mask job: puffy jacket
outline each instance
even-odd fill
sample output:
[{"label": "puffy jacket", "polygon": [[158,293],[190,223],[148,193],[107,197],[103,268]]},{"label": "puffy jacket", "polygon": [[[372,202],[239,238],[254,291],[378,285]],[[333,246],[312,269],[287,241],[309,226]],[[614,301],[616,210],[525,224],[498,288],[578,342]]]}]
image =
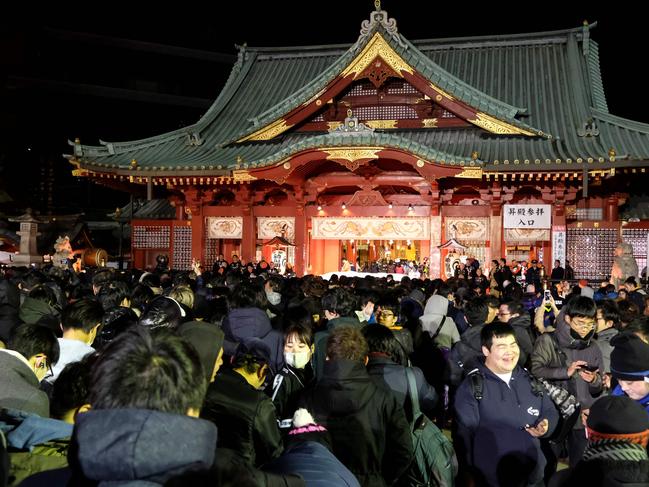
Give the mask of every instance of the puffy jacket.
[{"label": "puffy jacket", "polygon": [[5,434],[10,452],[11,469],[9,485],[16,485],[30,475],[67,466],[67,455],[69,443],[73,427],[65,422],[11,409],[2,409],[0,413],[0,429]]},{"label": "puffy jacket", "polygon": [[477,368],[483,377],[482,386],[482,399],[476,399],[472,385],[472,377],[466,378],[458,389],[455,399],[455,407],[457,422],[457,434],[455,445],[460,462],[474,468],[479,478],[491,486],[506,485],[520,485],[533,484],[543,479],[543,472],[546,461],[541,449],[539,439],[532,436],[525,430],[525,425],[533,425],[543,419],[548,419],[549,425],[548,434],[552,433],[558,422],[558,411],[546,394],[538,395],[533,391],[527,372],[519,367],[515,367],[509,385],[482,364]]},{"label": "puffy jacket", "polygon": [[306,482],[309,487],[360,487],[359,483],[355,476],[323,445],[314,441],[300,441],[288,446],[282,455],[263,469],[267,471],[284,474],[299,474]]}]

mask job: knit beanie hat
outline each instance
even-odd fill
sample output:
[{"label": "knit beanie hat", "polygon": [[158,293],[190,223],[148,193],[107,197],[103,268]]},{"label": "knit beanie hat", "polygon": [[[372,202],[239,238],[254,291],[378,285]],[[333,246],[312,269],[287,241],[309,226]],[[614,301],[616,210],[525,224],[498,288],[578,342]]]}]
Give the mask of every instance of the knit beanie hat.
[{"label": "knit beanie hat", "polygon": [[607,396],[597,400],[591,407],[587,420],[587,426],[589,441],[597,441],[605,439],[622,440],[646,446],[649,435],[649,416],[643,407],[637,402],[626,396]]},{"label": "knit beanie hat", "polygon": [[224,334],[218,326],[210,323],[193,321],[182,324],[178,329],[178,333],[190,343],[196,350],[205,372],[208,382],[210,381],[219,352],[223,347],[224,338]]},{"label": "knit beanie hat", "polygon": [[317,424],[309,411],[303,408],[297,409],[293,417],[293,429],[290,430],[288,434],[288,441],[315,441],[322,444],[330,449],[331,441],[327,429],[322,426]]},{"label": "knit beanie hat", "polygon": [[630,333],[621,333],[612,339],[610,343],[614,348],[611,354],[611,371],[616,379],[621,380],[639,381],[644,380],[649,382],[649,344],[645,343],[637,335]]}]

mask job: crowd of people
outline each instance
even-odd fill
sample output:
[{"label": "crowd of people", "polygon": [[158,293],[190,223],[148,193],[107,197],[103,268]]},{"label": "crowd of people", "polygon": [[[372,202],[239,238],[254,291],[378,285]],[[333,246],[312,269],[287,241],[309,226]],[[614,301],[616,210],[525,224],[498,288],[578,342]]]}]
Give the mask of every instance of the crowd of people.
[{"label": "crowd of people", "polygon": [[[564,273],[544,291],[544,275],[527,268],[524,279],[494,277],[513,271],[506,263],[494,261],[490,278],[480,279],[480,265],[471,274],[448,279],[354,277],[280,276],[269,266],[227,262],[221,257],[211,270],[193,262],[191,271],[168,270],[162,262],[153,272],[95,269],[81,274],[55,267],[7,269],[0,282],[0,486],[182,485],[275,486],[411,486],[420,485],[551,486],[649,485],[649,308],[646,295],[631,275],[622,291],[605,283],[595,290],[584,281],[571,285]],[[452,444],[439,430],[448,431]]]}]

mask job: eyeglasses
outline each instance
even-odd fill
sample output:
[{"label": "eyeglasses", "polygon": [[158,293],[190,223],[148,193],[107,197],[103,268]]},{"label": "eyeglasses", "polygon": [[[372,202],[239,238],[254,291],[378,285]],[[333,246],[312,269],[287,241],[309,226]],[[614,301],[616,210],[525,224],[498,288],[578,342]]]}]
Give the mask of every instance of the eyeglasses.
[{"label": "eyeglasses", "polygon": [[590,329],[594,327],[595,321],[594,319],[583,321],[581,319],[577,318],[578,319],[573,319],[571,323],[573,327],[577,328],[586,329]]},{"label": "eyeglasses", "polygon": [[380,314],[381,316],[390,317],[394,316],[394,313],[390,311],[381,311]]}]

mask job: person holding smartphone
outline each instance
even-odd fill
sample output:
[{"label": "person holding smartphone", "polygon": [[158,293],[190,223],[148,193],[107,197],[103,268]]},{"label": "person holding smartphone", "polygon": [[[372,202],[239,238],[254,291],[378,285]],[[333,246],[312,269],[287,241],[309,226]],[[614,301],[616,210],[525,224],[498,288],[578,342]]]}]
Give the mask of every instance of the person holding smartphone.
[{"label": "person holding smartphone", "polygon": [[550,290],[546,289],[544,292],[542,304],[536,308],[534,315],[534,326],[538,333],[541,334],[555,331],[554,325],[559,312],[556,302]]},{"label": "person holding smartphone", "polygon": [[[597,309],[593,300],[584,296],[574,296],[563,308],[556,321],[556,331],[542,334],[537,340],[531,359],[531,373],[537,377],[543,378],[564,389],[575,396],[586,412],[603,390],[602,378],[600,373],[603,369],[602,353],[593,339],[595,332],[595,321]],[[577,421],[568,437],[568,446],[570,465],[574,466],[581,458],[586,445],[585,431],[582,422]],[[555,456],[560,453],[561,445],[552,445]]]}]

